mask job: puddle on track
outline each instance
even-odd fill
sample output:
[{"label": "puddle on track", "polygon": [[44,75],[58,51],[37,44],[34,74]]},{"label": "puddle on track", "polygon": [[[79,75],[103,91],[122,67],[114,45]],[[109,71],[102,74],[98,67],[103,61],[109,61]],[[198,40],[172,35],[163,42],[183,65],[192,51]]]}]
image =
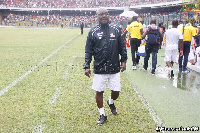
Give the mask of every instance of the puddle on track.
[{"label": "puddle on track", "polygon": [[173,86],[180,89],[187,91],[189,91],[195,93],[199,93],[200,95],[200,74],[194,71],[190,71],[190,73],[186,73],[180,72],[179,71],[175,69],[174,72],[174,77],[172,78],[168,75],[168,71],[167,67],[157,67],[156,72],[156,76],[161,77],[159,78],[164,78],[172,81]]}]

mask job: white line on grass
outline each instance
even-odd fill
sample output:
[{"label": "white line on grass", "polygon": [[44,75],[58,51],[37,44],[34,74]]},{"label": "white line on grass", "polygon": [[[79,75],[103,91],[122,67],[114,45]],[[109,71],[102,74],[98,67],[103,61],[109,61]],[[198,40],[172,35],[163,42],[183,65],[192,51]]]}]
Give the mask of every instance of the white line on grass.
[{"label": "white line on grass", "polygon": [[[133,88],[138,95],[142,102],[148,109],[153,119],[157,125],[158,126],[166,127],[165,123],[162,121],[162,120],[156,113],[149,103],[143,95],[139,90],[135,84],[131,79],[127,73],[125,72],[122,73],[125,75],[125,76],[129,81],[133,87]],[[163,133],[170,133],[168,131],[164,132],[163,130]]]},{"label": "white line on grass", "polygon": [[76,59],[79,58],[85,58],[82,56],[74,56],[73,59],[74,60],[70,63],[68,68],[64,74],[62,78],[62,79],[66,79],[67,75],[68,75],[69,71],[72,67],[73,66]]},{"label": "white line on grass", "polygon": [[[42,133],[45,127],[45,124],[43,124],[48,117],[49,119],[49,114],[46,114],[46,117],[43,117],[40,122],[40,124],[36,125],[35,128],[34,128],[32,133]],[[55,91],[53,96],[51,97],[50,102],[49,104],[52,105],[55,104],[60,95],[61,91],[61,89],[60,88],[56,88],[56,91]],[[51,110],[51,105],[50,107]]]},{"label": "white line on grass", "polygon": [[45,125],[38,125],[33,129],[35,130],[31,133],[42,133],[45,127]]},{"label": "white line on grass", "polygon": [[70,42],[80,34],[78,34],[72,38],[66,42],[66,43],[62,45],[56,50],[40,62],[35,66],[33,67],[25,73],[20,77],[15,80],[10,84],[0,91],[0,96],[4,95],[4,93],[8,91],[11,87],[15,86],[16,84],[22,80],[28,75],[41,65],[48,59],[61,49],[67,44]]},{"label": "white line on grass", "polygon": [[57,88],[53,96],[50,101],[50,104],[54,104],[58,98],[60,94],[60,89]]}]

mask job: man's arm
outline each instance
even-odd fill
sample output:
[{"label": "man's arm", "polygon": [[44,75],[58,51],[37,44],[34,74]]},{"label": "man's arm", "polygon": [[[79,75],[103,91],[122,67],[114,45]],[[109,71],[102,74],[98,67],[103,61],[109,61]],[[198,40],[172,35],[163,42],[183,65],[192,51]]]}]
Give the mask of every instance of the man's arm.
[{"label": "man's arm", "polygon": [[145,39],[146,35],[147,35],[147,31],[143,33],[142,38],[143,39]]},{"label": "man's arm", "polygon": [[159,36],[160,38],[159,47],[161,50],[161,47],[163,39],[163,35],[162,31],[159,30]]},{"label": "man's arm", "polygon": [[[122,35],[121,37],[121,33],[119,33],[119,39],[118,37],[119,41],[118,39],[119,47],[119,53],[121,56],[121,61],[120,59],[121,64],[120,68],[122,73],[124,70],[125,72],[126,68],[127,54],[126,45],[124,41]],[[126,31],[128,30],[126,30],[124,33],[126,32],[127,33]],[[119,31],[121,31],[120,29]]]},{"label": "man's arm", "polygon": [[92,59],[93,49],[93,41],[90,33],[89,31],[88,35],[85,48],[85,64],[84,62],[85,75],[89,77],[91,76],[90,64]]},{"label": "man's arm", "polygon": [[183,56],[183,39],[179,39],[180,51],[179,52],[180,56]]},{"label": "man's arm", "polygon": [[141,28],[140,31],[141,35],[143,35],[143,28]]},{"label": "man's arm", "polygon": [[123,38],[125,42],[126,40],[126,35],[128,32],[126,29],[123,34]]}]

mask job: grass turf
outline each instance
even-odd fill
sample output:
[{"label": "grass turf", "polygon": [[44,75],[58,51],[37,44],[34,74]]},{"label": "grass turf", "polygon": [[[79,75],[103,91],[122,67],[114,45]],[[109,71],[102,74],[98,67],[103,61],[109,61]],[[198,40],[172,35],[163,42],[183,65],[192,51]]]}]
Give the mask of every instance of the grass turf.
[{"label": "grass turf", "polygon": [[[84,62],[84,50],[87,33],[89,31],[84,31],[84,35],[79,35],[73,40],[67,44],[59,51],[47,60],[40,66],[0,97],[0,132],[54,132],[142,132],[155,132],[156,125],[149,113],[147,109],[142,103],[135,92],[132,85],[128,81],[125,76],[121,74],[122,89],[120,93],[120,96],[115,103],[118,109],[118,115],[114,117],[111,113],[109,108],[106,104],[107,99],[110,97],[110,92],[108,88],[104,94],[104,98],[105,110],[109,120],[102,126],[97,126],[96,122],[99,118],[98,110],[95,101],[95,92],[91,89],[92,81],[92,77],[88,78],[84,75],[84,71],[82,67]],[[42,60],[56,50],[60,46],[62,45],[80,32],[80,29],[23,29],[17,28],[9,29],[5,28],[0,30],[0,58],[0,73],[0,91],[9,84],[36,65]]]}]

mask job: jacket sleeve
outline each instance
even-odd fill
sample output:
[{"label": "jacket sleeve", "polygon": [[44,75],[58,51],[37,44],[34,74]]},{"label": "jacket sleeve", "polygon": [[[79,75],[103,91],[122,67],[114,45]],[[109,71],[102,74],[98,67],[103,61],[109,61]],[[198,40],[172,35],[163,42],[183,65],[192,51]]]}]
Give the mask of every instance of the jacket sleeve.
[{"label": "jacket sleeve", "polygon": [[92,59],[94,42],[90,31],[88,34],[86,43],[85,48],[85,61],[84,66],[83,64],[84,69],[90,69],[90,64]]},{"label": "jacket sleeve", "polygon": [[118,37],[119,35],[118,42],[119,47],[118,45],[119,51],[119,53],[121,56],[120,62],[126,62],[127,60],[127,54],[126,45],[124,39],[123,40],[121,29],[119,29],[119,33]]}]

